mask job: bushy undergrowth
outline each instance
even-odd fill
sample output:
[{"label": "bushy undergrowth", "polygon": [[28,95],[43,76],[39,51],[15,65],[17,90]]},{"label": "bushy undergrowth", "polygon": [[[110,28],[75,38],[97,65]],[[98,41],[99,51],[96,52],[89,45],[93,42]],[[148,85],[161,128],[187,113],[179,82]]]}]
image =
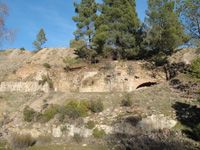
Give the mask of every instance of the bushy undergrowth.
[{"label": "bushy undergrowth", "polygon": [[191,67],[192,73],[192,77],[200,78],[200,56],[196,57],[198,58],[195,58],[190,67]]},{"label": "bushy undergrowth", "polygon": [[66,114],[67,114],[69,118],[75,119],[79,117],[84,117],[88,115],[87,112],[88,110],[86,106],[81,103],[79,103],[75,101],[70,100],[70,101],[67,102],[66,107]]},{"label": "bushy undergrowth", "polygon": [[33,109],[28,106],[27,106],[23,109],[24,121],[31,122],[33,120],[35,112]]},{"label": "bushy undergrowth", "polygon": [[40,80],[39,79],[38,84],[43,86],[46,82],[47,83],[50,89],[51,88],[52,90],[53,86],[53,83],[49,76],[47,75],[48,76],[44,75],[42,76],[42,80]]},{"label": "bushy undergrowth", "polygon": [[89,129],[93,129],[95,126],[95,122],[90,120],[91,121],[88,121],[86,125],[84,126]]},{"label": "bushy undergrowth", "polygon": [[96,127],[93,131],[93,136],[96,138],[101,138],[106,134],[104,130],[102,130],[104,129],[100,130],[97,128]]},{"label": "bushy undergrowth", "polygon": [[91,101],[90,106],[90,110],[95,113],[100,112],[102,112],[104,108],[102,101],[100,99],[97,101]]},{"label": "bushy undergrowth", "polygon": [[132,106],[131,95],[130,94],[126,94],[122,100],[121,101],[121,106],[126,106],[124,107]]},{"label": "bushy undergrowth", "polygon": [[52,68],[51,67],[51,65],[47,63],[44,63],[43,66],[48,69]]},{"label": "bushy undergrowth", "polygon": [[69,120],[69,118],[74,120],[80,117],[84,117],[88,116],[88,111],[94,112],[94,113],[103,111],[103,102],[102,104],[101,100],[95,101],[90,102],[90,103],[86,100],[80,101],[80,102],[72,100],[68,100],[68,102],[64,105],[53,104],[47,105],[49,104],[44,104],[44,106],[41,112],[36,112],[31,108],[27,106],[28,107],[25,107],[23,112],[25,121],[30,122],[33,120],[35,120],[41,123],[45,123],[49,121],[55,117],[56,116],[59,121],[62,122],[66,121],[67,117]]},{"label": "bushy undergrowth", "polygon": [[71,66],[71,65],[83,63],[83,60],[81,58],[77,58],[65,57],[64,59],[63,57],[63,62]]},{"label": "bushy undergrowth", "polygon": [[15,133],[13,134],[12,135],[10,141],[10,143],[9,143],[12,148],[15,149],[19,149],[28,148],[29,146],[33,146],[35,142],[35,140],[30,134],[26,134],[20,135],[16,133]]}]

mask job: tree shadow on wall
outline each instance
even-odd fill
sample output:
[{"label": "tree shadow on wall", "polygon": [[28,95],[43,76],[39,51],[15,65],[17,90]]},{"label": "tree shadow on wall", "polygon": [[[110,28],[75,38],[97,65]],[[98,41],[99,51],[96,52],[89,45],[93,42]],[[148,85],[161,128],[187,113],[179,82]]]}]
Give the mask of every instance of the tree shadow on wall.
[{"label": "tree shadow on wall", "polygon": [[191,138],[195,140],[197,140],[196,136],[195,135],[192,131],[200,122],[200,108],[196,108],[198,107],[194,105],[191,105],[179,102],[177,102],[171,107],[174,108],[176,111],[176,117],[179,122],[183,125],[189,128],[187,129],[182,130],[182,132],[186,134],[189,138]]}]

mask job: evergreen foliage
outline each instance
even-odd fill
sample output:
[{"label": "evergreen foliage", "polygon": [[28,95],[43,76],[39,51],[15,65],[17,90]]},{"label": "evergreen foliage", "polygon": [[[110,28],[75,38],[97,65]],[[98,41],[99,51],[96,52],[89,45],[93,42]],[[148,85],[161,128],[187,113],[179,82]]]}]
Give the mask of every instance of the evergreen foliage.
[{"label": "evergreen foliage", "polygon": [[180,4],[181,13],[183,17],[184,22],[185,22],[184,24],[189,32],[190,36],[191,36],[193,45],[198,46],[200,46],[200,0],[182,0]]},{"label": "evergreen foliage", "polygon": [[32,43],[34,48],[39,51],[39,50],[43,49],[41,47],[47,40],[45,36],[46,34],[43,29],[42,27],[41,29],[37,35],[36,37],[37,37],[35,41]]},{"label": "evergreen foliage", "polygon": [[92,48],[92,37],[94,33],[94,27],[93,23],[97,17],[97,13],[96,15],[97,9],[97,5],[95,1],[96,0],[82,0],[80,4],[74,2],[75,9],[75,13],[77,13],[77,16],[74,16],[72,17],[73,21],[77,22],[77,24],[76,24],[78,29],[74,32],[74,34],[76,38],[76,40],[83,40],[87,43],[88,43],[90,48]]},{"label": "evergreen foliage", "polygon": [[103,0],[103,4],[100,5],[100,9],[101,13],[99,17],[95,20],[95,28],[96,30],[95,35],[93,38],[94,44],[98,51],[98,53],[103,53],[107,56],[111,55],[112,56],[116,59],[137,55],[139,50],[139,45],[137,42],[137,38],[138,30],[140,25],[140,21],[137,16],[136,9],[136,5],[135,0]]},{"label": "evergreen foliage", "polygon": [[91,63],[96,53],[92,48],[93,47],[92,38],[94,34],[94,22],[97,17],[97,13],[96,15],[97,9],[97,3],[94,1],[96,0],[82,0],[79,4],[75,2],[74,3],[75,9],[75,13],[77,13],[77,15],[72,17],[73,22],[77,22],[76,27],[77,25],[77,30],[74,32],[75,38],[74,40],[70,41],[70,46],[76,48],[76,54],[81,58],[85,58],[87,62],[88,60],[89,68],[91,65]]},{"label": "evergreen foliage", "polygon": [[149,0],[147,1],[148,5],[148,10],[146,10],[146,15],[149,17],[144,19],[148,24],[147,32],[147,36],[146,40],[148,44],[149,49],[153,50],[154,52],[155,53],[159,53],[157,52],[162,51],[169,54],[177,47],[181,45],[182,45],[188,41],[188,39],[184,32],[184,28],[182,27],[182,23],[179,19],[180,14],[177,8],[176,9],[175,1],[173,0]]}]

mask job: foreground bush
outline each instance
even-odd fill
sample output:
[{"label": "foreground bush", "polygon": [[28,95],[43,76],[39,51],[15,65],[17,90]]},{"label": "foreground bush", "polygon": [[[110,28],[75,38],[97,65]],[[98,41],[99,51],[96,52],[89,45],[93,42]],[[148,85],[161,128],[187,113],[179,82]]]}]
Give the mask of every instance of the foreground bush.
[{"label": "foreground bush", "polygon": [[20,135],[16,133],[15,133],[11,135],[11,139],[9,145],[10,143],[10,146],[14,149],[20,149],[27,148],[34,145],[35,144],[35,140],[34,139],[30,134],[26,134]]}]

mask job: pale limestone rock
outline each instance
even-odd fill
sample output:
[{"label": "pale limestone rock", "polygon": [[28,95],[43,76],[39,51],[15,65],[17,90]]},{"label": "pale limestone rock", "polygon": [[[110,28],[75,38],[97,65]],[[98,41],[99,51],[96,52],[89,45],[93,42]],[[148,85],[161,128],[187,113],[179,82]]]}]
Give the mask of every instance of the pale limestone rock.
[{"label": "pale limestone rock", "polygon": [[149,131],[156,129],[156,130],[161,129],[161,130],[165,128],[169,128],[170,129],[176,125],[177,121],[164,116],[165,115],[151,115],[153,116],[149,116],[146,118],[142,118],[142,121],[139,122],[140,127],[144,130]]},{"label": "pale limestone rock", "polygon": [[47,83],[46,82],[44,86],[39,85],[38,82],[1,82],[0,85],[0,92],[36,92],[38,91],[49,92],[49,88]]}]

